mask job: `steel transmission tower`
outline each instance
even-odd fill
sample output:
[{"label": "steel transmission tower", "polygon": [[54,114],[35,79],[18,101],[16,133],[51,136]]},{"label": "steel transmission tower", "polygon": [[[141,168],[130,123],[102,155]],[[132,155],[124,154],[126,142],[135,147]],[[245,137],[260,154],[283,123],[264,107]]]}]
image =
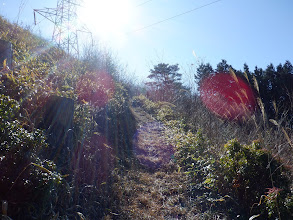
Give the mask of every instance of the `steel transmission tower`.
[{"label": "steel transmission tower", "polygon": [[76,0],[57,0],[57,8],[34,9],[34,17],[35,25],[37,24],[36,19],[36,12],[50,21],[54,24],[54,28],[52,36],[52,41],[56,43],[58,47],[62,48],[66,52],[71,55],[79,57],[78,34],[78,32],[82,32],[90,34],[92,39],[92,34],[88,29],[84,27],[79,29],[77,27],[77,22],[76,7],[81,5],[76,3]]}]

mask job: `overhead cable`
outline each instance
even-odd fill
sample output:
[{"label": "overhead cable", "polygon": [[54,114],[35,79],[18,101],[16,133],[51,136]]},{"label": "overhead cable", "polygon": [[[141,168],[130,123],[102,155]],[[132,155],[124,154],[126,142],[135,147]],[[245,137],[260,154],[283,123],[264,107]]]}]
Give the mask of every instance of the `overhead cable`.
[{"label": "overhead cable", "polygon": [[153,0],[149,0],[147,1],[146,1],[140,4],[136,5],[136,7],[142,6],[143,5]]},{"label": "overhead cable", "polygon": [[128,32],[128,34],[140,31],[148,28],[153,26],[164,22],[180,16],[190,13],[196,10],[198,10],[205,7],[209,6],[218,2],[223,1],[221,0],[218,0],[214,1],[210,3],[200,6],[184,12],[171,17],[165,19],[154,23],[138,29]]}]

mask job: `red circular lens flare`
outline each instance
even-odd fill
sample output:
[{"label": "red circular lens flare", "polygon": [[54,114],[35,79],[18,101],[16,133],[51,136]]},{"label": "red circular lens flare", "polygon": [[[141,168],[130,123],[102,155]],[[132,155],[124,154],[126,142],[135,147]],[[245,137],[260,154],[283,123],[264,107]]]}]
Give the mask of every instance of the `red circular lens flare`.
[{"label": "red circular lens flare", "polygon": [[235,120],[244,120],[248,118],[254,111],[256,106],[256,101],[253,90],[251,88],[245,81],[235,75],[231,75],[227,73],[217,73],[215,74],[203,79],[200,85],[200,95],[201,99],[207,108],[214,113],[222,118],[226,119]]},{"label": "red circular lens flare", "polygon": [[77,84],[77,86],[78,100],[82,103],[83,103],[87,102],[97,107],[103,107],[108,103],[109,99],[113,96],[115,87],[115,85],[114,81],[110,75],[104,72],[99,72],[97,73],[88,73],[81,77]]}]

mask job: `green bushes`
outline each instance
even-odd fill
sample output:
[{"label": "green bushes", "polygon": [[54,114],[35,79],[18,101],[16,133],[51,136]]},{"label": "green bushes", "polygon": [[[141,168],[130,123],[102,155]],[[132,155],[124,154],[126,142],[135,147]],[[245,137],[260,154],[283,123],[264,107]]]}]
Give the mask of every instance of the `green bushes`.
[{"label": "green bushes", "polygon": [[203,136],[200,131],[195,135],[188,131],[183,137],[182,135],[176,145],[177,146],[177,150],[175,154],[180,170],[182,170],[189,176],[191,180],[191,184],[196,188],[204,188],[208,185],[212,185],[215,180],[210,177],[213,175],[214,168],[213,165],[215,161],[212,154],[210,154],[209,150],[209,146],[207,140]]},{"label": "green bushes", "polygon": [[[0,38],[11,42],[13,46],[13,59],[12,70],[5,67],[0,71],[0,145],[0,201],[8,200],[8,216],[14,219],[76,219],[81,212],[87,219],[101,219],[108,208],[111,197],[111,173],[117,163],[124,165],[131,159],[132,138],[135,131],[135,122],[129,107],[128,93],[123,84],[114,81],[114,74],[119,71],[114,64],[114,60],[106,53],[107,63],[101,54],[95,54],[95,62],[89,63],[85,60],[76,60],[60,49],[54,47],[36,36],[16,25],[12,25],[0,17]],[[52,96],[71,98],[74,102],[74,116],[72,129],[64,128],[64,133],[70,132],[72,139],[66,147],[62,142],[58,150],[50,140],[50,134],[39,129],[44,121],[48,100]],[[55,153],[63,163],[58,163],[56,157],[56,164],[49,160]],[[56,129],[51,123],[45,129]],[[105,71],[107,76],[103,78],[100,73]],[[80,86],[84,86],[84,90],[80,90]],[[63,176],[58,172],[62,172]]]},{"label": "green bushes", "polygon": [[228,195],[235,199],[241,205],[236,209],[240,212],[245,213],[244,216],[255,214],[260,214],[261,218],[266,219],[275,219],[279,217],[283,219],[292,218],[289,205],[284,201],[291,197],[289,177],[288,172],[280,161],[262,148],[260,141],[255,141],[250,145],[242,145],[235,139],[230,141],[224,146],[225,152],[219,162],[219,169],[217,175],[216,188],[221,195]]},{"label": "green bushes", "polygon": [[136,107],[140,107],[148,113],[151,114],[156,114],[158,110],[159,105],[158,107],[157,103],[153,102],[147,98],[143,95],[141,95],[133,97],[132,102],[132,106]]},{"label": "green bushes", "polygon": [[175,110],[174,112],[175,105],[171,103],[167,102],[154,102],[150,100],[143,95],[141,95],[133,97],[132,102],[132,106],[135,107],[139,107],[141,108],[148,113],[152,115],[160,121],[165,122],[172,120],[174,120],[176,117]]},{"label": "green bushes", "polygon": [[165,121],[165,122],[170,120],[174,120],[175,118],[175,114],[172,108],[173,107],[167,104],[160,104],[162,103],[158,104],[161,105],[160,109],[157,114],[157,119],[163,122]]},{"label": "green bushes", "polygon": [[[19,113],[20,108],[19,103],[15,100],[11,99],[7,96],[1,94],[0,99],[0,144],[0,200],[6,200],[10,208],[8,211],[8,215],[12,216],[17,216],[19,207],[26,207],[28,203],[32,203],[40,200],[41,197],[48,193],[51,188],[62,180],[61,175],[56,171],[56,167],[53,162],[40,157],[40,153],[45,151],[47,147],[45,136],[41,130],[36,129],[30,132],[23,127]],[[43,209],[40,206],[37,214]]]},{"label": "green bushes", "polygon": [[129,107],[129,99],[128,92],[122,84],[116,83],[114,96],[110,99],[108,104],[96,114],[94,118],[98,125],[98,131],[105,135],[107,139],[112,145],[114,148],[115,153],[121,165],[129,164],[129,160],[132,155],[132,139],[136,129],[136,123],[133,115]]},{"label": "green bushes", "polygon": [[247,219],[253,215],[259,215],[259,219],[277,219],[275,218],[287,219],[292,218],[292,193],[290,190],[289,174],[280,161],[262,148],[261,142],[256,141],[249,145],[242,145],[235,139],[230,141],[225,145],[223,154],[217,155],[212,152],[212,147],[199,131],[196,135],[188,132],[183,135],[181,130],[181,135],[174,136],[177,141],[177,149],[176,156],[177,162],[180,167],[190,178],[192,191],[191,192],[196,202],[204,210],[212,206],[214,211],[223,211],[232,218]]}]

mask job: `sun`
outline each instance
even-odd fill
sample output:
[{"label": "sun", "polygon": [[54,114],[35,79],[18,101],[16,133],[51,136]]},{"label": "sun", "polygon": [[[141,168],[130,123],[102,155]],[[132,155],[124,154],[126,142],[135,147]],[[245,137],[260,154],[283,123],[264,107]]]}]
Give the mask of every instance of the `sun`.
[{"label": "sun", "polygon": [[131,21],[133,13],[133,7],[132,0],[84,0],[82,6],[77,13],[79,20],[83,23],[96,35],[103,40],[111,38],[117,38],[121,37],[121,34],[126,33]]}]

